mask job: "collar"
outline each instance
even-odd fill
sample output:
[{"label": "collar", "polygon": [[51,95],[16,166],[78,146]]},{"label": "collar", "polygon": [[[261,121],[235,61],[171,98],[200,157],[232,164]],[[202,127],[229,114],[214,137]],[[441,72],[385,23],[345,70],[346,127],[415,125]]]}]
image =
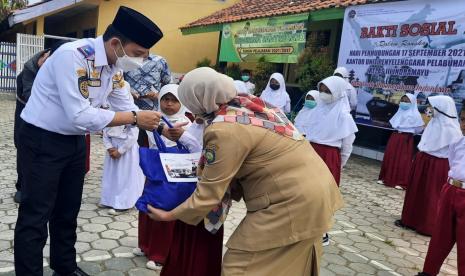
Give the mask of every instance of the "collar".
[{"label": "collar", "polygon": [[102,66],[106,66],[108,65],[108,61],[105,50],[103,38],[104,37],[100,36],[95,39],[95,45],[94,43],[95,49],[95,66],[98,67]]}]

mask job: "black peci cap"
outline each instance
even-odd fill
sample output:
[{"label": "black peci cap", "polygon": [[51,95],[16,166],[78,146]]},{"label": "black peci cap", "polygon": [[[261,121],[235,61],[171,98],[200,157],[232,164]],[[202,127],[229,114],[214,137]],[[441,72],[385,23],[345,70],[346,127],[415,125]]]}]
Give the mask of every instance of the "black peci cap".
[{"label": "black peci cap", "polygon": [[113,27],[133,42],[145,48],[149,49],[159,41],[163,36],[162,32],[157,25],[148,18],[142,14],[130,8],[124,6],[120,6],[112,24]]}]

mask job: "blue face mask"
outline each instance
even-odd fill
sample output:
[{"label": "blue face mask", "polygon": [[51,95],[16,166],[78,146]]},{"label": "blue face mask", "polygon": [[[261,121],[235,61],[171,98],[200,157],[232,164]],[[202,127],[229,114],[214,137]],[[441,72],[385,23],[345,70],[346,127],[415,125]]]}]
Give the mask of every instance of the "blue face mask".
[{"label": "blue face mask", "polygon": [[242,80],[245,82],[249,81],[250,77],[251,76],[246,75],[242,75],[244,76],[241,76]]},{"label": "blue face mask", "polygon": [[317,104],[317,102],[313,100],[305,100],[304,106],[311,109],[315,108]]},{"label": "blue face mask", "polygon": [[400,102],[399,107],[403,110],[407,110],[411,108],[412,104],[410,103],[404,102]]}]

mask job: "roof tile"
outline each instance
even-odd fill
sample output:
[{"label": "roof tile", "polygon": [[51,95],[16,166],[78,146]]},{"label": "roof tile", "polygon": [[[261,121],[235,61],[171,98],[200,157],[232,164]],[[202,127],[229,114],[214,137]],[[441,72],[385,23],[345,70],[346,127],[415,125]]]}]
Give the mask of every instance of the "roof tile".
[{"label": "roof tile", "polygon": [[300,13],[334,7],[347,7],[345,6],[364,4],[370,2],[378,2],[375,0],[265,0],[243,0],[229,7],[211,14],[211,15],[195,21],[181,28],[182,29],[200,26],[204,26],[216,24],[227,23],[257,18],[280,15]]}]

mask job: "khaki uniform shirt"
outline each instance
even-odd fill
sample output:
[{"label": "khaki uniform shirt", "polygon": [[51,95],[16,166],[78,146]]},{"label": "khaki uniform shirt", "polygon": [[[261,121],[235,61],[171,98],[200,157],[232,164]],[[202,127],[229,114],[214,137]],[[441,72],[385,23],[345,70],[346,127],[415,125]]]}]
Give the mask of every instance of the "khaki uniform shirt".
[{"label": "khaki uniform shirt", "polygon": [[263,128],[235,123],[222,122],[211,124],[204,132],[204,155],[207,161],[196,189],[191,197],[173,211],[176,218],[190,224],[197,224],[220,202],[228,187],[232,183],[239,186],[247,208],[247,214],[227,243],[228,248],[249,251],[258,251],[285,246],[302,240],[319,237],[331,228],[334,212],[342,206],[342,197],[328,168],[306,140],[296,141]]}]

